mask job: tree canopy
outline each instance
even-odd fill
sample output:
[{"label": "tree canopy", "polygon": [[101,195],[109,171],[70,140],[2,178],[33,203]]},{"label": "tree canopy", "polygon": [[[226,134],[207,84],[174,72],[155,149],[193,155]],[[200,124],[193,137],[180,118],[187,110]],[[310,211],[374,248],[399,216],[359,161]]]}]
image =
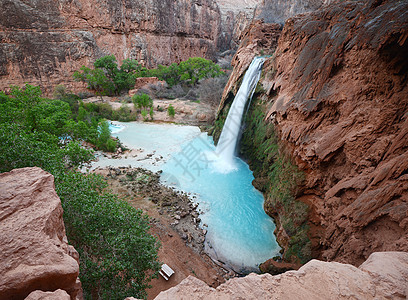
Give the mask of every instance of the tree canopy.
[{"label": "tree canopy", "polygon": [[[80,277],[86,299],[92,299],[95,295],[100,299],[123,299],[130,295],[139,298],[145,298],[150,279],[156,276],[160,267],[157,254],[159,245],[156,239],[148,233],[149,227],[149,218],[116,196],[106,191],[107,184],[101,175],[79,173],[76,168],[93,158],[92,152],[81,147],[80,140],[91,140],[95,143],[107,143],[111,140],[108,122],[98,120],[91,110],[87,110],[85,105],[72,105],[62,100],[54,100],[43,98],[38,87],[27,85],[23,88],[13,87],[9,96],[0,91],[0,162],[0,172],[6,172],[16,168],[38,166],[54,175],[56,190],[61,200],[64,211],[63,216],[68,240],[80,254]],[[82,109],[83,117],[78,115]],[[71,104],[73,99],[67,96]],[[74,107],[79,107],[77,113]]]}]

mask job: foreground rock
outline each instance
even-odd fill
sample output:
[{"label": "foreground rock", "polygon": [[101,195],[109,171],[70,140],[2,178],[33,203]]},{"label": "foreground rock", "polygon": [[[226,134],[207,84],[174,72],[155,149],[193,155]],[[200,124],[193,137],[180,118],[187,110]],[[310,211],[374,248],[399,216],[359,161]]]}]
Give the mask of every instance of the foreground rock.
[{"label": "foreground rock", "polygon": [[[67,292],[73,300],[77,297],[81,289],[78,277],[79,271],[78,254],[72,246],[68,245],[62,216],[63,212],[60,200],[55,191],[53,176],[39,168],[23,168],[0,174],[0,299],[23,299],[34,291],[39,290],[46,292],[61,289],[55,297],[59,296],[63,297]],[[37,292],[28,299],[42,299],[41,292]]]},{"label": "foreground rock", "polygon": [[367,261],[358,268],[350,265],[333,262],[324,262],[316,260],[312,260],[297,271],[290,271],[280,275],[273,276],[269,274],[260,275],[252,274],[242,278],[233,279],[215,289],[208,286],[197,278],[190,276],[177,286],[159,294],[155,300],[176,299],[260,299],[365,299],[405,299],[408,295],[408,253],[402,252],[381,252],[372,254]]}]

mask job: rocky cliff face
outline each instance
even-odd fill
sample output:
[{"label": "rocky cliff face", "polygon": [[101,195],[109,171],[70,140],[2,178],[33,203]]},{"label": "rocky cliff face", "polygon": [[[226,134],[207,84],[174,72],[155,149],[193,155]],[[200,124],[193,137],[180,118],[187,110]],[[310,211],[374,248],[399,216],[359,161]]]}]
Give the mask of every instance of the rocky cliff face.
[{"label": "rocky cliff face", "polygon": [[73,85],[71,74],[83,65],[89,65],[98,57],[108,54],[114,54],[120,61],[125,58],[137,59],[149,67],[176,62],[195,56],[214,58],[220,31],[221,18],[219,9],[214,0],[182,1],[134,0],[119,1],[95,0],[88,1],[82,0],[35,1],[3,0],[0,9],[0,90],[13,85],[20,85],[26,82],[40,85],[49,90],[56,84]]},{"label": "rocky cliff face", "polygon": [[259,6],[256,11],[257,18],[263,19],[265,23],[276,23],[283,24],[287,19],[296,15],[316,10],[326,4],[336,1],[337,0],[263,0]]},{"label": "rocky cliff face", "polygon": [[[408,3],[404,1],[344,1],[326,6],[314,12],[289,19],[285,25],[274,56],[267,59],[262,82],[264,92],[258,94],[266,116],[264,123],[276,132],[281,153],[287,154],[304,174],[306,179],[294,195],[296,201],[309,205],[308,225],[310,229],[308,234],[312,244],[312,256],[359,265],[374,251],[408,250],[408,141],[408,40]],[[272,215],[283,211],[274,202],[270,193],[266,198],[267,212]],[[225,104],[231,96],[229,92],[235,90],[231,87],[224,95]],[[290,239],[293,233],[288,233],[281,227],[281,235]],[[246,53],[243,48],[238,53]]]},{"label": "rocky cliff face", "polygon": [[358,268],[350,265],[333,262],[324,262],[316,260],[312,260],[297,271],[290,271],[280,275],[273,276],[269,274],[260,275],[252,274],[245,277],[232,279],[215,289],[208,286],[197,278],[190,276],[175,287],[161,293],[154,299],[204,299],[208,300],[223,299],[331,299],[405,299],[408,295],[407,285],[408,279],[408,254],[401,252],[373,253],[367,261]]},{"label": "rocky cliff face", "polygon": [[43,299],[46,295],[50,299],[82,299],[81,286],[78,277],[79,271],[78,254],[72,246],[68,245],[62,216],[63,212],[60,200],[54,189],[54,181],[52,175],[38,168],[23,168],[0,174],[0,299],[25,299]]},{"label": "rocky cliff face", "polygon": [[246,26],[252,21],[255,15],[255,11],[258,6],[261,2],[261,0],[216,0],[218,5],[220,9],[222,22],[222,32],[219,38],[219,46],[221,51],[226,50],[233,49],[237,49],[239,45],[240,41],[240,37],[241,33],[245,30]]}]

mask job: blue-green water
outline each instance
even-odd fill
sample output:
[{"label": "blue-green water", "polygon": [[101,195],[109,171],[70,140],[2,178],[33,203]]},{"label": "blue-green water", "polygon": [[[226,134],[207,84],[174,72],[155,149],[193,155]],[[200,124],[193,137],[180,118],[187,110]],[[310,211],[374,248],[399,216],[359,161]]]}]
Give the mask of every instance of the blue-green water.
[{"label": "blue-green water", "polygon": [[275,227],[273,220],[263,211],[263,195],[252,186],[253,175],[247,164],[237,157],[234,162],[237,169],[227,172],[219,158],[215,153],[215,148],[212,138],[203,133],[194,139],[183,144],[181,152],[177,153],[166,163],[162,166],[163,172],[162,176],[163,182],[186,192],[195,193],[199,208],[202,212],[200,216],[202,223],[208,225],[207,231],[205,250],[214,258],[225,263],[239,272],[257,271],[259,264],[279,254],[280,249],[273,234]]},{"label": "blue-green water", "polygon": [[[215,154],[215,148],[212,138],[201,132],[197,127],[168,124],[124,123],[116,122],[111,128],[114,136],[118,137],[127,147],[134,149],[142,148],[143,152],[136,158],[109,159],[101,157],[95,166],[140,166],[154,171],[163,170],[162,177],[162,182],[183,191],[192,193],[196,196],[195,200],[199,205],[201,222],[200,226],[207,231],[205,249],[212,257],[225,263],[239,272],[257,271],[259,264],[279,254],[280,249],[276,242],[273,232],[275,228],[273,221],[263,210],[263,195],[252,186],[253,175],[247,164],[237,157],[233,158],[234,169],[224,163],[226,162]],[[147,153],[155,154],[148,159],[140,161]],[[164,157],[162,161],[156,162],[156,157]]]}]

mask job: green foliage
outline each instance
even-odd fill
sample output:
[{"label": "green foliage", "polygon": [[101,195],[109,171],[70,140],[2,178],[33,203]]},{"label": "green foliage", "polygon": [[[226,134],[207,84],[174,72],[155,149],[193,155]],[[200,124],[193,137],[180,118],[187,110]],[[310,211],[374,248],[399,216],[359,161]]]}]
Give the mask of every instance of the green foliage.
[{"label": "green foliage", "polygon": [[114,55],[108,55],[97,59],[94,63],[94,69],[83,66],[79,69],[83,72],[77,71],[73,74],[75,80],[87,83],[87,88],[94,91],[99,96],[107,95],[120,94],[121,91],[130,89],[134,86],[136,77],[135,73],[140,71],[141,67],[139,63],[136,60],[128,59],[123,60],[121,67],[119,69],[116,59]]},{"label": "green foliage", "polygon": [[[42,99],[38,88],[27,85],[24,89],[14,88],[12,95],[8,96],[0,91],[0,110],[5,113],[0,114],[0,172],[5,172],[17,168],[37,166],[54,175],[56,190],[61,199],[64,211],[64,220],[68,239],[80,253],[80,277],[86,299],[96,298],[101,299],[123,299],[130,295],[140,298],[145,298],[150,279],[156,276],[160,266],[157,255],[159,245],[155,238],[148,233],[149,227],[149,218],[116,196],[106,192],[106,183],[102,177],[93,174],[85,175],[70,169],[81,165],[93,157],[92,153],[82,148],[76,140],[95,133],[90,133],[95,129],[97,141],[105,142],[108,149],[116,146],[116,141],[111,139],[107,122],[103,122],[98,132],[98,121],[93,118],[92,125],[88,127],[86,120],[76,122],[72,115],[63,113],[70,110],[66,102]],[[73,141],[62,143],[62,139],[57,134],[61,132],[68,133]],[[65,123],[55,121],[60,116],[68,119]],[[45,123],[51,127],[46,129]]]},{"label": "green foliage", "polygon": [[149,226],[149,218],[114,195],[103,192],[107,185],[101,176],[90,174],[86,176],[79,173],[69,172],[56,183],[57,192],[61,198],[64,210],[64,219],[66,223],[66,230],[70,240],[80,254],[80,276],[86,299],[90,299],[96,297],[100,299],[123,299],[131,295],[140,298],[146,298],[146,290],[149,286],[149,281],[156,276],[160,266],[157,255],[159,245],[155,238],[148,234]]},{"label": "green foliage", "polygon": [[109,127],[109,123],[105,120],[100,123],[98,137],[96,143],[97,147],[101,149],[109,152],[113,152],[116,151],[117,143],[116,141],[111,138],[111,132]]},{"label": "green foliage", "polygon": [[141,111],[141,115],[142,115],[144,121],[146,121],[149,119],[147,117],[148,113],[146,109],[142,109]]},{"label": "green foliage", "polygon": [[137,121],[137,116],[136,112],[132,112],[132,110],[126,105],[122,105],[119,110],[116,110],[112,111],[112,120],[117,120],[123,122]]},{"label": "green foliage", "polygon": [[21,124],[4,123],[0,123],[0,172],[4,172],[9,171],[15,168],[30,167],[37,166],[54,174],[64,169],[64,151],[60,148],[58,138],[53,135],[43,132],[36,131],[32,132],[26,129]]},{"label": "green foliage", "polygon": [[102,95],[111,95],[116,90],[113,84],[107,77],[102,69],[91,69],[87,67],[83,66],[79,69],[83,72],[82,73],[78,71],[74,72],[73,76],[74,80],[79,81],[85,82],[87,84],[87,88],[91,90],[95,91],[96,95],[99,96],[103,100]]},{"label": "green foliage", "polygon": [[175,114],[175,110],[173,106],[171,105],[173,104],[170,104],[167,110],[168,114],[171,118],[174,118]]},{"label": "green foliage", "polygon": [[198,81],[202,79],[216,77],[224,75],[219,66],[210,60],[205,59],[200,57],[194,57],[189,59],[178,64],[174,63],[168,66],[159,65],[156,69],[151,69],[141,68],[137,73],[137,77],[150,77],[152,76],[157,77],[161,80],[166,81],[169,86],[172,87],[178,84],[183,84],[189,86],[194,86]]},{"label": "green foliage", "polygon": [[144,94],[137,94],[133,96],[132,95],[132,100],[136,109],[139,109],[144,120],[145,121],[147,121],[147,115],[149,114],[151,119],[153,120],[153,113],[154,115],[153,108],[153,101],[149,96],[149,95],[142,93]]},{"label": "green foliage", "polygon": [[154,113],[153,106],[151,106],[149,112],[149,114],[152,121],[153,119]]},{"label": "green foliage", "polygon": [[184,61],[179,64],[179,71],[180,79],[190,85],[194,85],[200,80],[206,78],[215,77],[225,74],[221,71],[220,67],[213,62],[200,57],[194,57],[187,60],[188,61]]},{"label": "green foliage", "polygon": [[284,258],[288,261],[299,261],[304,263],[311,259],[311,246],[310,241],[307,235],[308,231],[307,219],[308,213],[308,206],[302,202],[296,201],[295,197],[298,186],[304,181],[304,174],[288,159],[280,152],[272,123],[265,122],[265,109],[258,99],[254,99],[246,118],[246,125],[241,142],[241,153],[247,158],[255,177],[262,179],[263,186],[258,186],[266,195],[264,206],[266,211],[271,215],[280,216],[274,220],[280,222],[283,227],[290,238],[289,243],[289,247],[284,254]]},{"label": "green foliage", "polygon": [[146,109],[146,110],[151,107],[152,107],[153,103],[153,100],[146,94],[137,94],[132,96],[132,100],[136,109]]}]

